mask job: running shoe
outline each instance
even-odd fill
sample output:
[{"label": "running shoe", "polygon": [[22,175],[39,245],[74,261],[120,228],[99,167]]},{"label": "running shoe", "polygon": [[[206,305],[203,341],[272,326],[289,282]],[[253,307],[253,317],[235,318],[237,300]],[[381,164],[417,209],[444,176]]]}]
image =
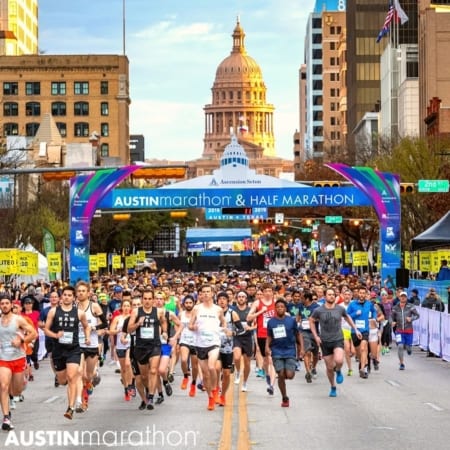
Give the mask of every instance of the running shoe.
[{"label": "running shoe", "polygon": [[412,351],[411,346],[406,346],[407,354],[410,355],[412,354]]},{"label": "running shoe", "polygon": [[140,410],[145,410],[146,408],[146,402],[143,400],[142,400],[138,408]]},{"label": "running shoe", "polygon": [[225,406],[225,395],[220,395],[219,398],[218,405],[221,406]]},{"label": "running shoe", "polygon": [[171,383],[165,383],[164,386],[165,391],[167,396],[171,396],[173,392],[172,388],[170,384]]},{"label": "running shoe", "polygon": [[282,400],[281,407],[289,407],[289,399],[288,397],[284,397]]},{"label": "running shoe", "polygon": [[272,385],[270,385],[267,387],[267,391],[269,395],[273,395],[274,393],[274,389]]},{"label": "running shoe", "polygon": [[77,403],[75,406],[75,412],[77,413],[81,413],[85,412],[85,408],[84,410],[82,403]]},{"label": "running shoe", "polygon": [[169,373],[168,376],[168,381],[171,383],[173,383],[174,379],[174,375],[173,373]]},{"label": "running shoe", "polygon": [[126,401],[130,401],[131,399],[131,397],[129,393],[128,389],[125,389],[124,400]]},{"label": "running shoe", "polygon": [[259,378],[265,378],[265,371],[262,369],[258,369],[256,377],[257,376]]},{"label": "running shoe", "polygon": [[181,388],[182,390],[186,390],[187,389],[188,381],[188,377],[184,377],[181,384]]},{"label": "running shoe", "polygon": [[15,397],[10,396],[9,401],[9,408],[12,410],[16,409],[16,402],[14,398]]},{"label": "running shoe", "polygon": [[148,410],[152,410],[154,409],[153,398],[149,399],[147,400],[146,409]]},{"label": "running shoe", "polygon": [[317,372],[316,368],[312,368],[311,371],[311,373],[314,379],[315,378],[317,377]]},{"label": "running shoe", "polygon": [[374,369],[375,371],[379,370],[379,364],[378,360],[374,359],[373,358],[373,363]]},{"label": "running shoe", "polygon": [[196,393],[196,387],[195,383],[192,383],[190,387],[189,394],[190,397],[195,397]]},{"label": "running shoe", "polygon": [[2,423],[2,430],[7,431],[13,430],[14,428],[14,427],[9,416],[5,416]]},{"label": "running shoe", "polygon": [[243,382],[241,390],[243,392],[247,392],[248,390],[247,383],[245,382]]},{"label": "running shoe", "polygon": [[360,368],[359,373],[360,377],[364,379],[367,379],[368,378],[368,374],[365,370],[361,369]]},{"label": "running shoe", "polygon": [[405,370],[405,364],[400,364],[399,369],[400,370]]},{"label": "running shoe", "polygon": [[85,387],[86,390],[88,395],[92,395],[94,387],[92,382],[87,382],[89,383],[86,383],[84,387]]},{"label": "running shoe", "polygon": [[98,374],[94,375],[92,382],[93,387],[96,387],[99,383],[100,385],[101,379],[101,378],[99,374],[97,373]]},{"label": "running shoe", "polygon": [[335,397],[337,396],[337,392],[336,387],[333,386],[333,388],[332,386],[329,394],[329,397]]},{"label": "running shoe", "polygon": [[200,382],[197,384],[197,388],[202,391],[205,391],[205,389],[202,382]]},{"label": "running shoe", "polygon": [[240,373],[237,371],[236,371],[234,379],[234,383],[235,385],[239,385],[240,381]]},{"label": "running shoe", "polygon": [[128,386],[128,392],[131,397],[136,397],[136,389],[134,385],[132,384]]},{"label": "running shoe", "polygon": [[73,418],[73,416],[74,410],[72,408],[68,407],[65,413],[64,412],[64,417],[70,420],[74,419]]},{"label": "running shoe", "polygon": [[353,374],[353,370],[351,369],[350,368],[347,372],[347,376],[352,376]]},{"label": "running shoe", "polygon": [[155,402],[155,403],[159,405],[163,403],[164,401],[164,397],[163,395],[159,395]]},{"label": "running shoe", "polygon": [[337,384],[341,384],[344,380],[344,378],[342,373],[339,369],[339,371],[336,371],[336,382]]},{"label": "running shoe", "polygon": [[307,382],[308,383],[312,383],[312,376],[310,372],[308,372],[305,374],[305,378]]},{"label": "running shoe", "polygon": [[210,410],[214,410],[215,408],[215,402],[216,404],[214,396],[212,396],[208,398],[208,404],[207,409]]}]

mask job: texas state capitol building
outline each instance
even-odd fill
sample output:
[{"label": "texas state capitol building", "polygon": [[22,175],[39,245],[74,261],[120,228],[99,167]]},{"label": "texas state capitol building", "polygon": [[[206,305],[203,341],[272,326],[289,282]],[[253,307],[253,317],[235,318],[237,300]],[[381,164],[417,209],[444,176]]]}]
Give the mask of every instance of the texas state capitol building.
[{"label": "texas state capitol building", "polygon": [[205,175],[209,175],[220,166],[220,161],[226,146],[230,143],[231,138],[230,129],[234,131],[240,144],[248,157],[249,167],[259,174],[277,177],[283,172],[293,172],[293,162],[276,156],[273,117],[275,107],[266,101],[266,88],[261,69],[255,60],[248,55],[244,45],[245,33],[238,19],[232,35],[232,49],[230,55],[223,60],[217,68],[212,90],[212,102],[204,106],[205,117],[204,124],[204,145],[202,157],[188,162],[188,178],[193,178]]}]

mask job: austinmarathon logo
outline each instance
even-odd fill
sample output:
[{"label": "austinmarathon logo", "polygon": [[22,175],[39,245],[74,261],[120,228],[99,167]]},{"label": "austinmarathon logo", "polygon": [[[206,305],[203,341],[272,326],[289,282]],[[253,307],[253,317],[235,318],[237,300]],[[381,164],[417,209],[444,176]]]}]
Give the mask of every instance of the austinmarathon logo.
[{"label": "austinmarathon logo", "polygon": [[153,427],[148,426],[143,430],[130,430],[80,431],[76,430],[70,431],[57,430],[17,431],[10,431],[7,436],[4,445],[5,448],[49,448],[53,447],[62,448],[66,447],[70,448],[79,447],[119,447],[130,448],[135,447],[172,448],[196,448],[199,431],[189,431],[181,432],[174,430],[166,432],[159,430],[153,425]]}]

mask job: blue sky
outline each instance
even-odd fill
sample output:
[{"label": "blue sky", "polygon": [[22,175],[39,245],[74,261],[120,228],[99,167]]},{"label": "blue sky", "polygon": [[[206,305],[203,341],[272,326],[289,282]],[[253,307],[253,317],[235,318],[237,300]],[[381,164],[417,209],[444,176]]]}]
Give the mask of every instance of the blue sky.
[{"label": "blue sky", "polygon": [[[147,158],[178,160],[188,160],[200,157],[203,150],[204,119],[203,106],[211,101],[211,91],[217,66],[229,55],[232,45],[231,35],[238,15],[246,34],[245,44],[248,54],[254,58],[261,67],[267,89],[267,101],[275,106],[274,122],[277,155],[292,159],[292,136],[298,125],[298,70],[304,60],[303,51],[307,19],[314,6],[315,0],[126,0],[126,53],[130,61],[130,133],[145,135]],[[75,1],[39,0],[39,49],[47,54],[121,54],[123,50],[122,27],[122,0],[79,0]]]}]

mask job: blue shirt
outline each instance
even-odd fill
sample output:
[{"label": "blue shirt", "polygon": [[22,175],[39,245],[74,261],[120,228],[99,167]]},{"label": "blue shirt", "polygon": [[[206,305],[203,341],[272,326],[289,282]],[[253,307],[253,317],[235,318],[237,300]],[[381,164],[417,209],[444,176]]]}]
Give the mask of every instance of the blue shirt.
[{"label": "blue shirt", "polygon": [[267,334],[272,338],[270,346],[273,358],[297,358],[296,345],[296,338],[298,331],[297,324],[295,318],[291,316],[286,316],[282,319],[274,317],[269,320],[267,326]]},{"label": "blue shirt", "polygon": [[[369,332],[369,319],[376,319],[377,315],[377,312],[373,303],[367,300],[362,303],[357,300],[353,300],[349,305],[347,309],[347,313],[353,320],[357,328],[360,332]],[[352,334],[356,331],[352,329]]]}]

